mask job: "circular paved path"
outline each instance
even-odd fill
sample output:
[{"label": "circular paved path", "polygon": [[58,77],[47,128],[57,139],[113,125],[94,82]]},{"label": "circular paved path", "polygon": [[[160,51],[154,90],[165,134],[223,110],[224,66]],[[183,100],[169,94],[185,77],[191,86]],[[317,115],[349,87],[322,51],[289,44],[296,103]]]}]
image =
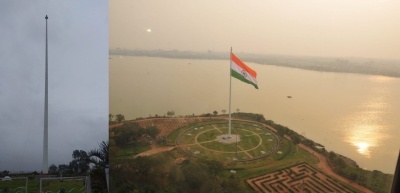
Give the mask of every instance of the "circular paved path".
[{"label": "circular paved path", "polygon": [[[195,140],[195,144],[196,144],[202,148],[207,150],[209,151],[221,153],[236,153],[236,151],[233,152],[229,151],[222,151],[210,149],[205,147],[201,145],[201,141],[200,144],[197,140],[198,136],[201,134],[211,130],[215,130],[213,129],[208,129],[210,130],[206,130],[196,135]],[[251,131],[246,130],[246,131],[251,132],[255,135],[257,135],[259,137],[259,141],[260,140],[258,145],[257,146],[247,150],[237,151],[237,153],[246,152],[251,151],[257,148],[262,145],[262,140],[260,136],[258,135],[260,134],[257,134]],[[208,142],[212,142],[217,140],[213,140],[211,141],[206,141]]]}]

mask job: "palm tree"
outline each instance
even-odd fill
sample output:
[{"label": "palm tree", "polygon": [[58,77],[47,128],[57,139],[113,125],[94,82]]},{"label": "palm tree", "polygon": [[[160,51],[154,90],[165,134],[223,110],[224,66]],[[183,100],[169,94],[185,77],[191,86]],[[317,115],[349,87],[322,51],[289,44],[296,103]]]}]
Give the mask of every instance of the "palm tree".
[{"label": "palm tree", "polygon": [[[101,165],[110,163],[109,162],[109,154],[108,150],[109,146],[109,142],[102,141],[99,145],[100,148],[98,149],[92,150],[88,152],[88,156],[90,157],[90,162],[96,165]],[[98,159],[96,159],[92,158],[94,157]]]},{"label": "palm tree", "polygon": [[96,165],[92,168],[92,169],[90,174],[92,179],[92,189],[96,192],[107,192],[107,187],[106,176],[104,168],[103,169],[104,165],[109,163],[109,142],[102,141],[99,145],[99,149],[95,149],[88,152],[88,156],[90,157],[90,162]]}]

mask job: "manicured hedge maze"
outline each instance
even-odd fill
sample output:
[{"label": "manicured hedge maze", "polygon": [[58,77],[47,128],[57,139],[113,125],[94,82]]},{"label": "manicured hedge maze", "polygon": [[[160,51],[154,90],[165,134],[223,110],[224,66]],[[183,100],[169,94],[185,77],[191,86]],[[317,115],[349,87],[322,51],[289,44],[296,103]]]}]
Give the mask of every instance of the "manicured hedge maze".
[{"label": "manicured hedge maze", "polygon": [[282,169],[271,173],[256,177],[246,180],[249,185],[259,192],[267,192],[265,193],[274,192],[285,192],[289,193],[306,192],[314,193],[337,192],[343,192],[350,193],[355,192],[337,182],[330,177],[320,172],[311,166],[305,163],[302,163],[297,165]]}]

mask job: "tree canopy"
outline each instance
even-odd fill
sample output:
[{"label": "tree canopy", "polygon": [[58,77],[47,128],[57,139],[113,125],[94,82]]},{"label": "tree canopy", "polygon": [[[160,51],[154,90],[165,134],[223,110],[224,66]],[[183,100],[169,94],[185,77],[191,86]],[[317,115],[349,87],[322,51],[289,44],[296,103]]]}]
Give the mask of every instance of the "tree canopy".
[{"label": "tree canopy", "polygon": [[125,119],[124,115],[120,114],[118,114],[117,113],[116,118],[117,123],[121,123],[121,122],[125,121]]},{"label": "tree canopy", "polygon": [[174,111],[168,111],[167,114],[167,116],[172,117],[176,114],[175,113]]}]

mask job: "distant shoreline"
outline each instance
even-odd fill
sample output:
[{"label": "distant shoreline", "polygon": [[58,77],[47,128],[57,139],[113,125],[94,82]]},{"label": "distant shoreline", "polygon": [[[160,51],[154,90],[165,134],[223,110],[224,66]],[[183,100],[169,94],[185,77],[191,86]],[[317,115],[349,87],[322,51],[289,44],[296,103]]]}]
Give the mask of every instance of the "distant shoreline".
[{"label": "distant shoreline", "polygon": [[[351,57],[346,58],[344,57],[323,57],[301,56],[269,55],[264,55],[244,53],[236,53],[244,62],[249,62],[264,65],[271,65],[310,70],[314,71],[327,72],[350,73],[372,75],[377,75],[398,78],[400,78],[400,60],[388,59],[355,58]],[[110,55],[131,56],[139,56],[154,57],[176,59],[212,60],[229,60],[229,53],[213,52],[212,51],[204,52],[181,51],[175,50],[138,50],[117,49],[108,51]],[[109,59],[113,59],[110,56]]]}]

